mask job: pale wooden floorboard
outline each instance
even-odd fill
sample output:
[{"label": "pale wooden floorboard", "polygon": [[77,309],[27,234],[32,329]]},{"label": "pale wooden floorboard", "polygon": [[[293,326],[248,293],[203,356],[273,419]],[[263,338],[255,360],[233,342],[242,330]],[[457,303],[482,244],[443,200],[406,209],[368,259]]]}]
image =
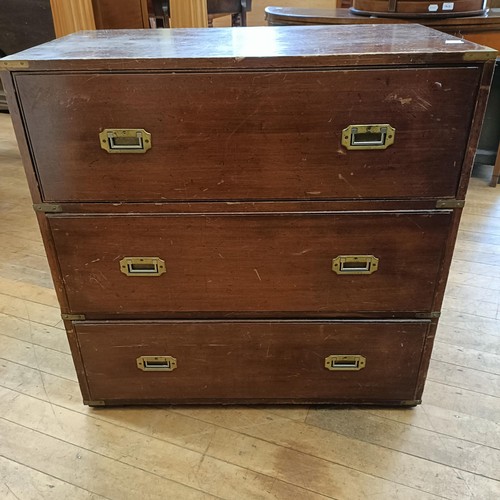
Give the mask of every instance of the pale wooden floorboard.
[{"label": "pale wooden floorboard", "polygon": [[104,500],[106,497],[92,493],[87,490],[80,488],[60,480],[47,474],[42,473],[34,469],[8,459],[0,457],[0,498],[3,500],[38,500],[42,499],[59,500]]},{"label": "pale wooden floorboard", "polygon": [[439,342],[447,343],[451,345],[462,347],[493,354],[500,355],[500,342],[498,336],[494,335],[490,335],[483,333],[479,335],[473,331],[455,327],[451,327],[445,324],[441,324],[439,328]]},{"label": "pale wooden floorboard", "polygon": [[472,179],[444,305],[442,317],[422,405],[413,409],[309,407],[228,407],[189,407],[89,409],[82,404],[50,277],[8,115],[0,113],[0,249],[3,257],[0,266],[0,475],[0,498],[36,498],[117,499],[148,498],[261,498],[414,499],[500,499],[500,270],[500,190],[487,187],[487,177]]},{"label": "pale wooden floorboard", "polygon": [[[273,477],[275,493],[279,487],[294,485],[304,489],[299,491],[302,497],[313,492],[334,498],[365,498],[369,491],[378,492],[374,498],[398,498],[399,493],[408,498],[432,498],[422,492],[370,474],[357,472],[348,466],[354,461],[338,456],[343,463],[332,462],[331,457],[322,453],[317,455],[291,448],[286,432],[310,433],[308,440],[322,441],[325,436],[316,437],[318,430],[303,423],[273,415],[265,410],[252,408],[219,409],[213,408],[177,408],[173,410],[132,408],[91,410],[81,405],[77,384],[74,380],[63,379],[45,371],[28,367],[28,362],[36,368],[36,360],[21,360],[22,351],[8,356],[24,364],[4,360],[0,360],[0,412],[15,411],[17,423],[21,420],[26,427],[36,426],[46,418],[54,437],[60,437],[60,425],[54,422],[48,406],[70,409],[93,419],[105,420],[113,424],[112,430],[102,429],[103,423],[92,431],[92,439],[85,437],[83,442],[79,442],[80,437],[70,429],[63,439],[79,446],[108,447],[107,454],[121,446],[123,451],[140,448],[137,442],[143,435],[148,437],[148,453],[155,449],[167,454],[165,442],[175,447],[163,460],[168,463],[174,455],[180,461],[184,454],[202,453],[207,467],[210,460],[227,464],[223,467],[229,471],[225,480],[229,477],[237,479],[239,470],[255,471],[266,477]],[[45,402],[45,407],[38,401],[24,402],[34,409],[32,417],[12,404],[20,400],[19,392]],[[122,427],[121,436],[126,443],[110,444],[109,433]],[[251,497],[244,484],[237,487],[244,498]],[[79,421],[74,414],[64,419],[72,425]],[[259,485],[259,496],[267,498],[266,490]],[[277,466],[284,460],[289,464],[290,470]],[[350,445],[339,435],[341,442],[336,445],[340,447]],[[155,462],[151,459],[148,466],[154,466]],[[10,394],[2,389],[11,389]],[[166,469],[164,474],[173,473]]]}]

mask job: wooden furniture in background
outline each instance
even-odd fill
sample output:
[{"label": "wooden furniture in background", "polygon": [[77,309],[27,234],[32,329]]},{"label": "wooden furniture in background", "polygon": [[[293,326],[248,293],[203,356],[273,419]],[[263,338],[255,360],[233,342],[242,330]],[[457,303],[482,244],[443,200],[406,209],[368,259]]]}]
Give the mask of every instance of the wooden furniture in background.
[{"label": "wooden furniture in background", "polygon": [[[152,3],[158,0],[50,0],[56,33],[58,37],[82,30],[125,28],[146,28],[150,27],[149,19],[154,20],[156,16],[161,16],[161,12],[154,8]],[[207,0],[169,0],[170,27],[208,27]]]},{"label": "wooden furniture in background", "polygon": [[96,29],[141,29],[150,27],[149,19],[150,15],[148,8],[148,0],[92,0],[93,10],[95,21]]},{"label": "wooden furniture in background", "polygon": [[50,0],[51,7],[55,31],[57,37],[61,37],[74,32],[84,30],[95,30],[96,26],[93,11],[92,0]]},{"label": "wooden furniture in background", "polygon": [[214,18],[227,15],[231,16],[233,26],[246,26],[246,13],[251,10],[251,0],[207,0],[191,2],[171,0],[92,0],[95,19],[97,29],[127,29],[157,27],[194,27],[205,26],[205,22],[211,26]]},{"label": "wooden furniture in background", "polygon": [[[205,0],[204,5],[200,4],[200,9],[204,8],[208,15],[207,22],[209,26],[213,26],[213,20],[216,18],[231,15],[231,26],[246,26],[247,13],[251,10],[252,4],[252,0]],[[170,23],[167,21],[172,27],[185,27],[183,26],[177,26],[180,21],[176,19],[175,11],[179,9],[176,5],[174,0],[151,0],[156,11],[162,11],[175,18]],[[200,10],[197,17],[200,17]],[[180,14],[177,11],[177,16]],[[190,18],[188,17],[188,23]]]},{"label": "wooden furniture in background", "polygon": [[55,36],[49,0],[1,0],[0,15],[0,52],[6,55],[9,55],[45,42],[53,39]]},{"label": "wooden furniture in background", "polygon": [[[18,98],[11,99],[12,115],[86,404],[237,402],[310,402],[418,404],[421,398],[454,245],[494,63],[494,52],[469,43],[447,44],[447,36],[418,25],[207,30],[98,31],[93,37],[75,35],[22,55],[22,65],[14,56],[3,61],[5,86]],[[123,127],[139,127],[124,134]]]},{"label": "wooden furniture in background", "polygon": [[354,14],[348,9],[314,9],[274,7],[270,6],[265,9],[266,20],[270,26],[291,25],[342,25],[365,24],[390,24],[417,23],[446,33],[500,50],[500,9],[490,9],[485,15],[435,19],[422,18],[417,21],[399,18],[373,17],[363,16]]},{"label": "wooden furniture in background", "polygon": [[170,26],[174,28],[201,27],[208,27],[208,21],[207,0],[169,0],[170,22]]},{"label": "wooden furniture in background", "polygon": [[[53,39],[55,36],[49,0],[1,0],[0,5],[0,57],[18,52]],[[7,110],[7,105],[5,95],[2,87],[0,83],[0,110]]]},{"label": "wooden furniture in background", "polygon": [[212,25],[214,18],[227,15],[231,15],[231,26],[247,26],[247,13],[252,9],[252,0],[207,0],[207,6],[209,17],[209,25]]},{"label": "wooden furniture in background", "polygon": [[486,5],[485,0],[455,0],[452,2],[437,2],[433,0],[352,0],[352,4],[351,11],[357,14],[370,16],[415,18],[413,19],[443,17],[447,18],[456,16],[484,14]]}]

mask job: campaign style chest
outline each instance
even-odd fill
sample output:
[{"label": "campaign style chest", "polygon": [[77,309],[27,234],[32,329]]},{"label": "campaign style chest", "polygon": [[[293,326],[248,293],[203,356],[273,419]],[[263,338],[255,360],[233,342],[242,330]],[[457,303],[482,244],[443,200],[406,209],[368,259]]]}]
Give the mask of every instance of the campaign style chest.
[{"label": "campaign style chest", "polygon": [[356,26],[82,32],[0,60],[4,84],[85,403],[91,405],[146,403],[363,403],[416,405],[421,398],[454,244],[487,97],[496,52],[417,25]]}]

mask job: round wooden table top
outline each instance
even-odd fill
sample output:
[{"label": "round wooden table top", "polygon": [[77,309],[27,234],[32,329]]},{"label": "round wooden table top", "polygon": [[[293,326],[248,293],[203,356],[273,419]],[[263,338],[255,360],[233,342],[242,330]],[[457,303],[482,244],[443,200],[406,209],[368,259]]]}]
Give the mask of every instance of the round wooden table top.
[{"label": "round wooden table top", "polygon": [[466,28],[468,32],[472,30],[483,31],[491,30],[493,31],[500,30],[500,9],[489,9],[484,15],[443,18],[426,18],[410,19],[379,17],[353,14],[349,9],[313,9],[269,6],[265,8],[266,19],[269,25],[318,24],[331,24],[335,25],[350,24],[374,24],[415,22],[438,29],[438,26],[461,27]]},{"label": "round wooden table top", "polygon": [[489,9],[484,15],[443,18],[438,19],[420,18],[411,19],[379,17],[353,14],[349,9],[312,9],[277,7],[270,6],[265,9],[266,20],[270,26],[286,25],[309,25],[327,24],[334,25],[369,24],[418,23],[476,43],[490,47],[500,52],[500,9]]}]

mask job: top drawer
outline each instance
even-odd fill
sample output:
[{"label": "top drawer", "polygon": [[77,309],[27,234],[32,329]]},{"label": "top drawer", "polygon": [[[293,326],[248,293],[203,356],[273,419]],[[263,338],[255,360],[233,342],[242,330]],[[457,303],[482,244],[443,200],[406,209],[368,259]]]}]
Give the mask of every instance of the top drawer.
[{"label": "top drawer", "polygon": [[[332,199],[440,197],[454,196],[462,166],[480,74],[478,67],[450,67],[367,70],[216,73],[159,73],[17,74],[16,81],[44,201],[110,201]],[[341,143],[343,130],[348,125],[389,124],[396,129],[394,143],[386,149],[348,150]],[[143,154],[111,154],[102,149],[99,134],[103,129],[144,129],[151,134],[151,149]]]}]

